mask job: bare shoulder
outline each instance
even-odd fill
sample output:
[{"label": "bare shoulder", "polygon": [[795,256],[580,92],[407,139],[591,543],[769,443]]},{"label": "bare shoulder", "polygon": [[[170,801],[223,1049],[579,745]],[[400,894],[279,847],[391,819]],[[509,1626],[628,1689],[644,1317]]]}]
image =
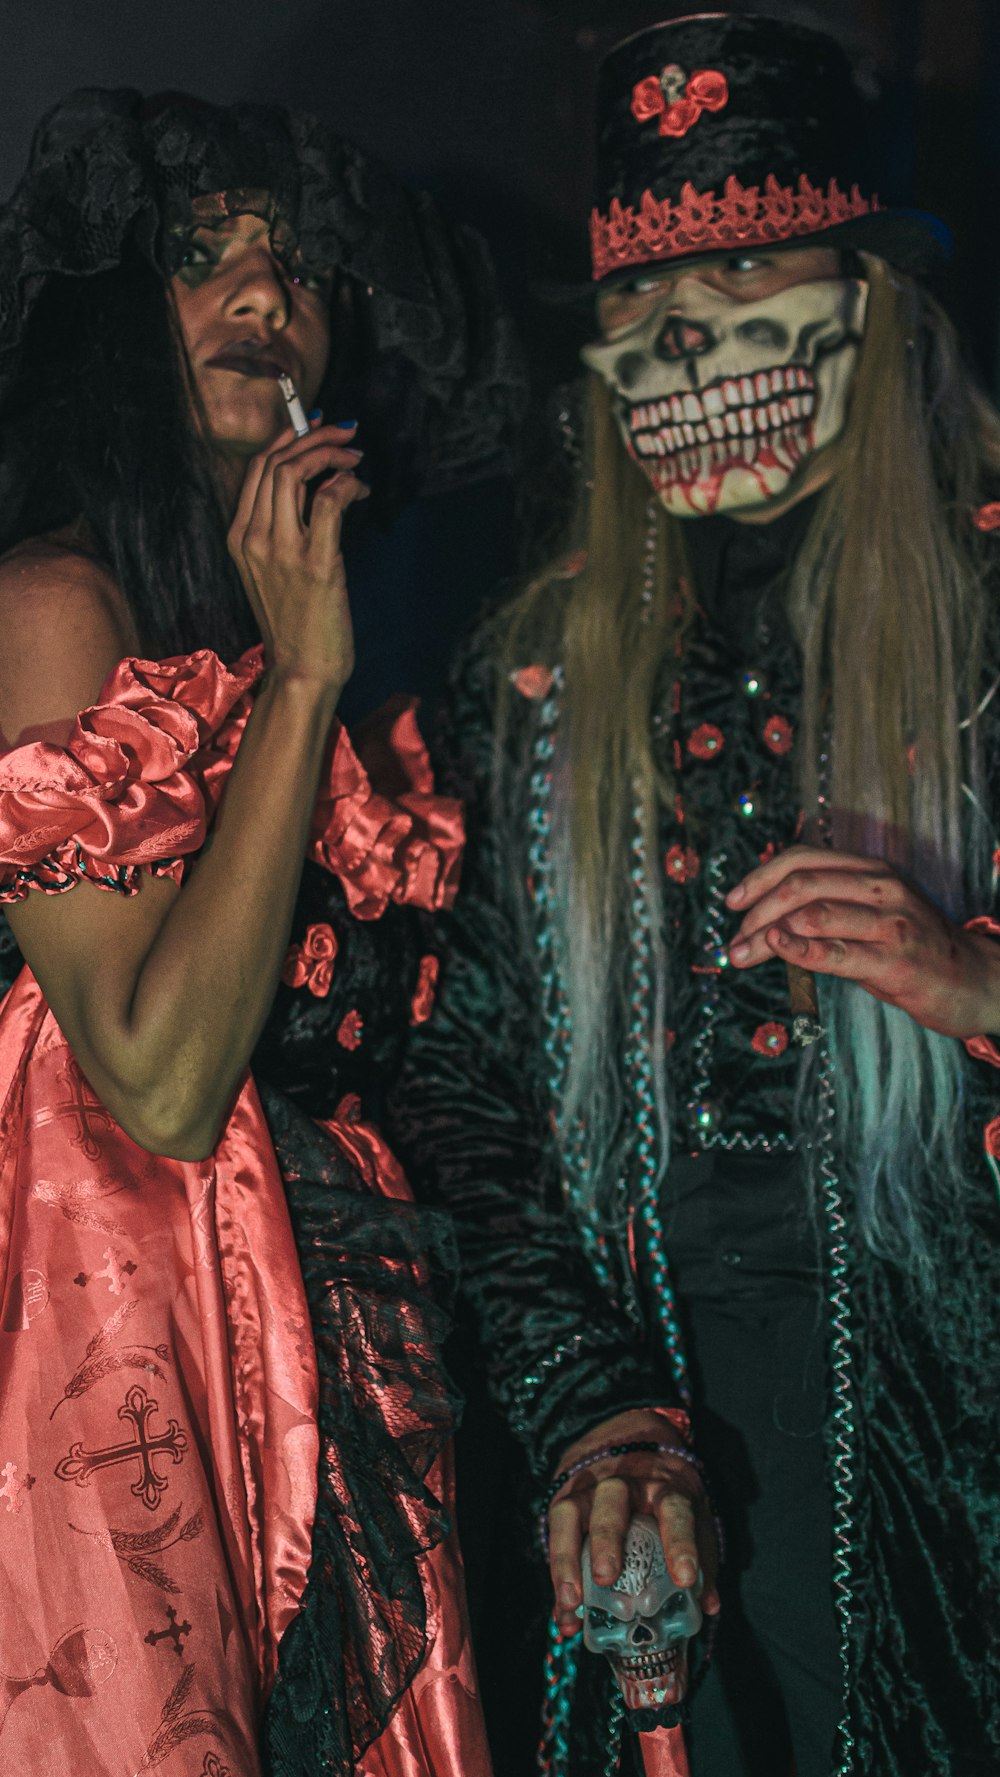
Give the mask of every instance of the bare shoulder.
[{"label": "bare shoulder", "polygon": [[113,666],[125,655],[136,651],[137,642],[125,602],[113,577],[93,556],[40,537],[19,545],[0,560],[0,733],[8,746],[36,739],[63,740],[77,712],[94,701]]}]

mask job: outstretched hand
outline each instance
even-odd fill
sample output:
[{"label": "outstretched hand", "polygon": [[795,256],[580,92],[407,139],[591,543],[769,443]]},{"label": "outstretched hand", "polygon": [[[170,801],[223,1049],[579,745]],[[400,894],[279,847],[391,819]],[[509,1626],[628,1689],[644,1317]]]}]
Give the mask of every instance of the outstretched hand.
[{"label": "outstretched hand", "polygon": [[[559,1492],[549,1509],[549,1558],[558,1626],[565,1635],[579,1628],[578,1610],[583,1601],[581,1555],[584,1539],[590,1535],[591,1570],[596,1584],[612,1586],[621,1572],[625,1537],[631,1517],[643,1512],[658,1522],[670,1578],[680,1588],[694,1585],[700,1568],[704,1578],[699,1603],[706,1616],[719,1612],[719,1600],[715,1583],[717,1552],[709,1507],[697,1472],[682,1458],[665,1453],[639,1452],[626,1456],[608,1457],[582,1470]],[[580,1457],[607,1445],[637,1441],[668,1442],[668,1424],[651,1410],[635,1408],[593,1429],[565,1452],[559,1469],[572,1466]]]},{"label": "outstretched hand", "polygon": [[954,924],[884,861],[797,844],[750,872],[727,896],[727,906],[744,916],[728,951],[733,967],[747,970],[776,955],[809,971],[853,980],[879,1000],[901,1008],[925,1028],[962,1039],[1000,1031],[1000,947],[992,938]]}]

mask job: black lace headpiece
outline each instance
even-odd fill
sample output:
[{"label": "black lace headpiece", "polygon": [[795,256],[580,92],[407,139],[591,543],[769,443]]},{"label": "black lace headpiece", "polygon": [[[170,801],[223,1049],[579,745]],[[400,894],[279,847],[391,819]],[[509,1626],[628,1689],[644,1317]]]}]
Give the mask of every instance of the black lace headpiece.
[{"label": "black lace headpiece", "polygon": [[80,89],[54,106],[36,130],[26,174],[0,213],[0,407],[17,376],[25,327],[41,290],[51,276],[82,277],[116,267],[130,242],[168,277],[197,199],[235,190],[265,194],[286,241],[308,263],[336,268],[362,295],[375,361],[386,367],[401,425],[419,441],[418,485],[432,492],[506,466],[523,396],[519,355],[497,292],[489,252],[475,231],[446,224],[427,195],[406,189],[392,174],[315,119],[274,106],[242,104],[221,108],[178,94],[147,101],[132,89]]}]

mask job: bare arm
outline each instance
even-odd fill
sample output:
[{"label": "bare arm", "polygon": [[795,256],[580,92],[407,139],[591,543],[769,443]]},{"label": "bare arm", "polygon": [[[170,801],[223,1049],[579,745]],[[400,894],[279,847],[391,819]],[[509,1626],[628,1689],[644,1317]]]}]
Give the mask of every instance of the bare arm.
[{"label": "bare arm", "polygon": [[[271,667],[244,734],[212,840],[180,892],[168,881],[144,878],[140,893],[129,900],[83,883],[63,896],[36,895],[10,910],[15,935],[90,1083],[129,1134],[155,1152],[196,1159],[210,1151],[271,1004],[284,957],[325,745],[340,690],[352,666],[350,624],[339,544],[342,510],[362,490],[351,473],[340,476],[318,495],[310,527],[302,523],[302,482],[327,466],[354,467],[329,429],[297,444],[284,439],[250,469],[230,542],[261,623]],[[51,729],[55,713],[92,702],[107,671],[134,645],[112,595],[93,567],[77,565],[74,587],[61,587],[64,621],[57,626],[44,585],[15,588],[16,561],[0,575],[0,616],[26,639],[0,674],[0,720],[8,737]],[[59,633],[75,628],[88,638],[85,649],[69,650]]]}]

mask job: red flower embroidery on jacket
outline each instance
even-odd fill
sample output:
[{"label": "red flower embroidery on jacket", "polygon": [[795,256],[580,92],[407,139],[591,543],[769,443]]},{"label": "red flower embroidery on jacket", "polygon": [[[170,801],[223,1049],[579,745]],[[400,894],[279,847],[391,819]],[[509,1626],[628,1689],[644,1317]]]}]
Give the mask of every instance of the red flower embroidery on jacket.
[{"label": "red flower embroidery on jacket", "polygon": [[755,1030],[751,1039],[752,1046],[757,1053],[770,1057],[780,1056],[788,1046],[788,1033],[784,1025],[776,1022],[769,1022],[761,1025]]},{"label": "red flower embroidery on jacket", "polygon": [[363,1034],[363,1020],[361,1015],[356,1009],[352,1009],[343,1018],[337,1032],[337,1041],[346,1049],[353,1051],[360,1046]]},{"label": "red flower embroidery on jacket", "polygon": [[433,1007],[439,971],[439,960],[437,956],[430,954],[423,956],[420,965],[418,979],[411,1003],[410,1024],[416,1026],[424,1023],[430,1018]]},{"label": "red flower embroidery on jacket", "polygon": [[973,523],[977,529],[984,533],[993,531],[1000,528],[1000,501],[985,503],[977,509],[973,516]]},{"label": "red flower embroidery on jacket", "polygon": [[335,959],[338,947],[336,936],[328,924],[322,923],[308,927],[305,938],[301,944],[292,944],[287,951],[281,977],[282,981],[294,988],[305,986],[317,997],[326,997],[329,993]]},{"label": "red flower embroidery on jacket", "polygon": [[511,680],[516,690],[526,699],[538,701],[544,699],[551,689],[553,681],[553,671],[544,665],[530,665],[511,672]]},{"label": "red flower embroidery on jacket", "polygon": [[692,849],[676,844],[669,848],[666,854],[664,865],[667,876],[680,883],[688,882],[696,878],[700,869],[700,860],[697,853]]},{"label": "red flower embroidery on jacket", "polygon": [[793,729],[787,719],[780,715],[773,715],[768,718],[763,731],[764,743],[772,753],[780,756],[785,754],[791,749],[793,742]]},{"label": "red flower embroidery on jacket", "polygon": [[634,85],[630,109],[641,124],[659,116],[659,135],[680,138],[690,130],[705,110],[715,112],[725,107],[729,98],[728,83],[724,74],[717,70],[697,70],[688,78],[676,64],[670,64],[657,76],[646,77]]},{"label": "red flower embroidery on jacket", "polygon": [[718,727],[709,723],[702,723],[690,735],[687,744],[690,753],[698,759],[710,759],[720,754],[724,746],[724,735]]}]

